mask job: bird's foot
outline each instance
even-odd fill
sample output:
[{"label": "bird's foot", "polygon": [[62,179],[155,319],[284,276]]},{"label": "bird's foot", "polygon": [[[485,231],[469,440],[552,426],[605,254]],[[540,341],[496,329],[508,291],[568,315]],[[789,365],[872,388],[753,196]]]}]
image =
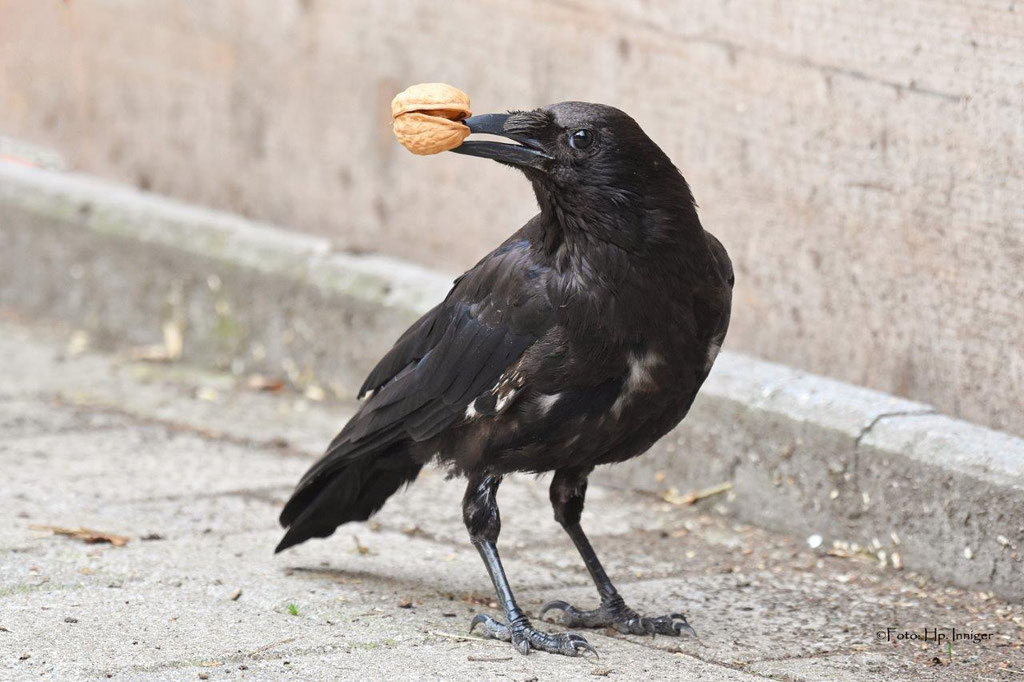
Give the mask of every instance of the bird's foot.
[{"label": "bird's foot", "polygon": [[509,626],[485,614],[478,614],[473,618],[470,628],[471,633],[478,625],[482,625],[484,633],[487,637],[510,642],[518,652],[525,655],[532,650],[537,650],[569,656],[577,656],[587,650],[597,656],[596,650],[580,635],[573,633],[548,633],[534,629],[526,618],[515,621]]},{"label": "bird's foot", "polygon": [[613,628],[621,633],[639,635],[652,635],[659,634],[673,636],[685,634],[696,637],[696,633],[680,612],[654,618],[641,616],[625,604],[621,597],[617,596],[608,600],[603,600],[599,608],[592,610],[581,610],[563,601],[557,600],[546,603],[540,610],[541,619],[548,610],[557,609],[562,611],[562,624],[571,628]]}]

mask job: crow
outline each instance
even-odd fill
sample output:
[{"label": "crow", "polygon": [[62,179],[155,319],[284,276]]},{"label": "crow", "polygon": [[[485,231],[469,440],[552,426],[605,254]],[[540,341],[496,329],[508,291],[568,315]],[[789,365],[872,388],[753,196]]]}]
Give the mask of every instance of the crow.
[{"label": "crow", "polygon": [[670,160],[629,115],[608,105],[565,102],[534,110],[474,116],[465,121],[471,132],[502,136],[511,142],[469,140],[451,151],[494,160],[521,170],[531,183],[541,212],[456,280],[446,298],[412,325],[371,371],[358,395],[366,400],[299,483],[279,518],[286,531],[277,552],[313,537],[329,537],[340,524],[368,519],[399,489],[414,480],[423,465],[433,459],[469,480],[462,503],[463,520],[492,580],[505,621],[481,613],[472,620],[487,636],[508,641],[521,653],[537,650],[574,656],[594,648],[580,635],[570,632],[554,634],[535,629],[515,599],[496,547],[501,522],[495,494],[505,474],[554,472],[549,494],[555,517],[576,546],[601,596],[599,608],[585,611],[560,600],[543,605],[541,613],[558,608],[567,628],[610,627],[629,634],[694,634],[682,613],[646,618],[628,607],[609,579],[580,524],[589,474],[597,465],[619,463],[642,454],[686,415],[720,350],[729,323],[734,276],[730,259],[720,241],[702,228],[690,187]]}]

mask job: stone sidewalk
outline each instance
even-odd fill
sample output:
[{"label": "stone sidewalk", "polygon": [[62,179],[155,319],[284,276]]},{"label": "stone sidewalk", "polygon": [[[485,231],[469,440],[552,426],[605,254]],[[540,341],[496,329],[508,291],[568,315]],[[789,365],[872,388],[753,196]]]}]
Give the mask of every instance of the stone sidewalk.
[{"label": "stone sidewalk", "polygon": [[[26,322],[0,315],[0,465],[5,473],[0,502],[0,676],[4,679],[515,679],[703,679],[707,680],[1022,679],[1024,608],[989,595],[951,588],[894,567],[741,525],[713,513],[713,502],[693,507],[593,485],[584,522],[625,598],[641,611],[685,610],[701,639],[640,638],[604,632],[584,632],[601,654],[600,660],[515,654],[507,644],[465,636],[469,620],[478,611],[496,612],[487,576],[460,523],[461,483],[429,470],[369,523],[343,527],[328,541],[312,541],[277,557],[271,552],[281,533],[275,518],[291,487],[345,418],[352,406],[317,400],[321,395],[255,389],[249,378],[206,373],[171,364],[149,364],[89,351],[85,336]],[[519,476],[501,486],[502,552],[522,605],[532,611],[551,598],[595,605],[596,596],[570,543],[550,517],[545,480]],[[39,530],[36,526],[85,527],[128,537],[124,546],[93,544]],[[985,639],[946,644],[901,638],[901,633],[924,632],[985,634]]]}]

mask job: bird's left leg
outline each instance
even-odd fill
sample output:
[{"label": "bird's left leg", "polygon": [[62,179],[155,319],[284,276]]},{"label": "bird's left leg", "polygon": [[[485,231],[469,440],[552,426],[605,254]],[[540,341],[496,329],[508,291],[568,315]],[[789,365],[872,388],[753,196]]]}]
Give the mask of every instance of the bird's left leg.
[{"label": "bird's left leg", "polygon": [[681,612],[658,617],[643,617],[627,606],[608,577],[580,524],[590,469],[557,470],[550,486],[550,497],[556,520],[562,525],[576,546],[596,586],[601,599],[600,606],[593,610],[581,610],[563,601],[558,600],[545,603],[540,612],[541,618],[549,609],[559,609],[563,612],[562,623],[568,627],[612,627],[620,632],[632,634],[660,634],[676,636],[684,633],[696,635]]},{"label": "bird's left leg", "polygon": [[486,614],[479,614],[474,617],[470,626],[471,633],[477,625],[482,625],[484,633],[490,637],[510,642],[520,653],[525,654],[534,649],[576,657],[583,650],[597,652],[582,636],[572,633],[551,634],[535,629],[516,602],[498,554],[496,543],[500,528],[500,517],[495,495],[501,480],[498,476],[471,476],[463,502],[464,521],[473,543],[477,548],[486,566],[507,621],[503,623]]}]

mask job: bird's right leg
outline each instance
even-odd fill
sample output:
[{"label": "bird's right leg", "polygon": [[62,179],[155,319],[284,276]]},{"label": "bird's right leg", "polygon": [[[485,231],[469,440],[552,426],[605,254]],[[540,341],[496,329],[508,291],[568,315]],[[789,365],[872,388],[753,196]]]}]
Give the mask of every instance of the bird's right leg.
[{"label": "bird's right leg", "polygon": [[501,480],[500,476],[471,476],[463,502],[463,517],[472,541],[479,551],[490,576],[507,622],[503,623],[486,614],[478,614],[473,618],[470,628],[471,632],[478,625],[482,625],[485,634],[490,637],[510,642],[521,654],[527,654],[532,649],[572,656],[578,655],[582,649],[597,653],[581,635],[570,633],[550,634],[533,628],[515,600],[497,551],[496,543],[500,530],[500,517],[496,499],[496,492]]}]

